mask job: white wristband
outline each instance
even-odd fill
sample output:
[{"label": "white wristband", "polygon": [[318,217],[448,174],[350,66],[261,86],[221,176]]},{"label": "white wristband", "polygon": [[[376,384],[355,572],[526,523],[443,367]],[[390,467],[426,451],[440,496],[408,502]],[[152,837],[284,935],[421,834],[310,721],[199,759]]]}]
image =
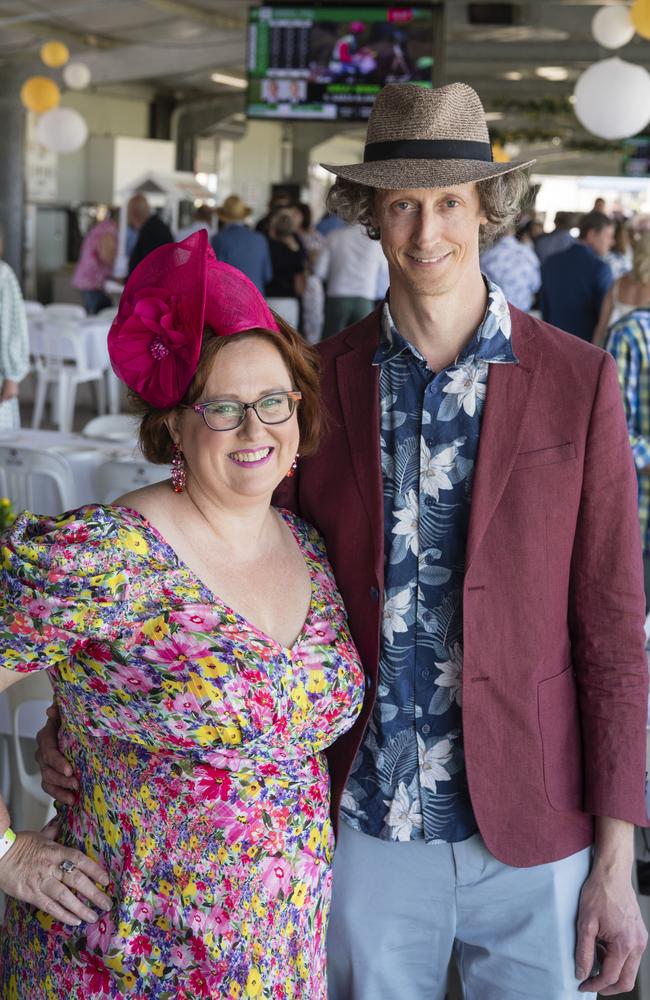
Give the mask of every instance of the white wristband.
[{"label": "white wristband", "polygon": [[7,828],[4,833],[0,838],[0,860],[6,855],[16,841],[16,835],[11,828]]}]

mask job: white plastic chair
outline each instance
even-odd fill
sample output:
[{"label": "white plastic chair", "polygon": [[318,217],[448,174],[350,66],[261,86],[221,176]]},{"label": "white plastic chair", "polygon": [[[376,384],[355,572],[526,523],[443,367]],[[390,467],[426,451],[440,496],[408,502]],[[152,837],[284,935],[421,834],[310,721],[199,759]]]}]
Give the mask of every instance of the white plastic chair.
[{"label": "white plastic chair", "polygon": [[46,721],[46,710],[53,701],[52,689],[47,673],[41,670],[22,677],[18,682],[10,686],[6,692],[10,707],[13,731],[10,741],[10,766],[11,782],[9,798],[11,806],[12,825],[17,829],[39,829],[54,816],[53,800],[41,789],[41,777],[33,758],[36,748],[32,742]]},{"label": "white plastic chair", "polygon": [[84,426],[81,432],[84,436],[90,437],[129,442],[136,442],[138,437],[139,419],[131,414],[117,413],[95,417]]},{"label": "white plastic chair", "polygon": [[56,494],[55,504],[57,509],[50,511],[37,511],[41,513],[59,513],[77,506],[75,485],[72,470],[64,458],[44,450],[34,449],[24,449],[0,444],[0,495],[10,497],[17,510],[25,509],[36,510],[39,505],[37,499],[39,477],[48,479]]},{"label": "white plastic chair", "polygon": [[139,462],[129,462],[114,460],[109,460],[98,469],[96,474],[97,502],[102,503],[109,503],[121,495],[131,491],[169,478],[170,474],[168,467],[155,465],[145,461]]},{"label": "white plastic chair", "polygon": [[58,322],[62,321],[69,322],[81,322],[88,317],[82,305],[67,303],[52,303],[44,306],[45,315],[48,321],[50,320]]},{"label": "white plastic chair", "polygon": [[118,311],[118,307],[111,306],[103,309],[96,313],[94,319],[101,320],[109,323],[109,325],[112,324],[113,320],[117,315]]},{"label": "white plastic chair", "polygon": [[[51,703],[51,697],[49,700],[37,699],[29,699],[21,702],[15,707],[13,715],[13,736],[11,749],[18,788],[11,790],[12,818],[18,829],[27,828],[41,829],[55,814],[54,802],[51,797],[42,790],[40,772],[28,769],[22,740],[28,739],[33,740],[36,734],[46,721],[46,711]],[[31,815],[38,811],[38,819],[31,819],[26,815],[31,804]],[[25,796],[35,800],[34,804],[25,803]]]},{"label": "white plastic chair", "polygon": [[96,386],[99,414],[106,412],[106,388],[104,378],[105,367],[88,367],[83,334],[78,326],[68,323],[53,324],[48,322],[39,328],[30,328],[30,347],[34,360],[36,387],[31,427],[38,428],[42,420],[48,389],[52,383],[56,388],[55,421],[60,431],[70,432],[72,428],[77,386],[84,382],[94,382]]},{"label": "white plastic chair", "polygon": [[45,307],[42,303],[34,300],[25,300],[24,303],[25,310],[28,321],[33,317],[38,318],[43,316]]}]

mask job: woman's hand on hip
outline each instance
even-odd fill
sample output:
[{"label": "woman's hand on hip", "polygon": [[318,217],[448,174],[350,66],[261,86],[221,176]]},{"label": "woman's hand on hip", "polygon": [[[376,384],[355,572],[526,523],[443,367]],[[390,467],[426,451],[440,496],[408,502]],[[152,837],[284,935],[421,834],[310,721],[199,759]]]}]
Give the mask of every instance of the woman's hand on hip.
[{"label": "woman's hand on hip", "polygon": [[99,917],[90,904],[102,912],[111,909],[111,899],[95,886],[96,882],[106,886],[110,878],[103,868],[80,851],[56,843],[57,823],[51,823],[41,833],[21,832],[17,834],[15,843],[0,861],[0,888],[7,894],[36,907],[65,924],[77,926],[82,922],[94,923]]},{"label": "woman's hand on hip", "polygon": [[75,802],[79,788],[77,779],[70,764],[60,751],[58,745],[58,735],[60,720],[56,706],[52,705],[47,711],[48,720],[44,727],[37,734],[38,749],[35,756],[41,771],[42,787],[45,792],[61,803],[72,806]]}]

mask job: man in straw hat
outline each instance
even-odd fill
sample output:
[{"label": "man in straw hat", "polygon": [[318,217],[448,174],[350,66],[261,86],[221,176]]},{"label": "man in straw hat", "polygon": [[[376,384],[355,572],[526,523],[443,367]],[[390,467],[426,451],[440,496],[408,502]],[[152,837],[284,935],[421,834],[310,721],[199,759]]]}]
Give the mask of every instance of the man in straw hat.
[{"label": "man in straw hat", "polygon": [[379,309],[322,345],[323,391],[331,428],[318,454],[301,462],[289,502],[322,531],[369,679],[361,720],[330,751],[334,816],[340,808],[329,941],[331,1000],[441,1000],[453,950],[469,1000],[561,1000],[597,991],[606,996],[632,988],[646,936],[631,883],[633,823],[646,824],[644,781],[647,688],[642,567],[636,516],[636,484],[614,364],[605,353],[507,305],[500,288],[482,278],[478,250],[513,220],[527,187],[526,163],[493,163],[483,107],[471,87],[458,83],[434,90],[393,83],[380,92],[370,117],[363,164],[326,167],[337,175],[329,207],[380,241],[390,269],[389,298]]},{"label": "man in straw hat", "polygon": [[211,245],[217,259],[240,269],[255,285],[264,294],[265,284],[272,278],[272,265],[268,240],[263,234],[251,230],[245,225],[245,221],[250,215],[252,210],[237,194],[230,194],[216,211],[220,224],[219,232],[211,239]]}]

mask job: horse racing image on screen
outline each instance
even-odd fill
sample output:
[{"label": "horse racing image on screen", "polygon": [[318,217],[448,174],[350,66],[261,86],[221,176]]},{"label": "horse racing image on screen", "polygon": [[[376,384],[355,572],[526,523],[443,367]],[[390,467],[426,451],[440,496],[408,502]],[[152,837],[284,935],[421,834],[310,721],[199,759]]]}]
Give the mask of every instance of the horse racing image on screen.
[{"label": "horse racing image on screen", "polygon": [[384,85],[391,82],[415,82],[425,86],[432,86],[434,66],[434,43],[440,8],[436,6],[387,6],[311,7],[275,5],[251,8],[248,43],[249,90],[247,111],[250,117],[295,119],[364,120],[368,118],[375,96]]}]

